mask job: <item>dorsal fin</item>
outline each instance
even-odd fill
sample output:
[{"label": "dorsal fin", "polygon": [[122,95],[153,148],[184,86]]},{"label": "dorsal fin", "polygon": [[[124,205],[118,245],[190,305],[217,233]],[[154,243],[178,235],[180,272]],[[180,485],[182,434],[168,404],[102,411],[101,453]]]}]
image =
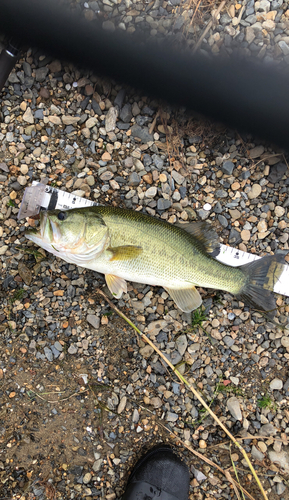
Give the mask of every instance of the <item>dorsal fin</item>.
[{"label": "dorsal fin", "polygon": [[202,221],[197,221],[199,222],[183,223],[174,224],[178,227],[184,230],[190,234],[198,245],[200,249],[209,254],[215,253],[219,250],[220,246],[218,235],[209,223]]}]

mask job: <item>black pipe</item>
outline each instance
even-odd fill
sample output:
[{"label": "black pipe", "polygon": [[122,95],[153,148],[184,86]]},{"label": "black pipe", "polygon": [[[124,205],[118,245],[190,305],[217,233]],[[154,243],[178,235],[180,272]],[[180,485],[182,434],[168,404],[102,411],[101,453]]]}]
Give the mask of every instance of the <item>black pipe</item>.
[{"label": "black pipe", "polygon": [[205,115],[240,131],[244,130],[274,143],[284,148],[288,148],[289,115],[289,78],[274,68],[265,65],[232,58],[226,60],[216,57],[211,60],[186,54],[176,53],[165,47],[160,48],[156,44],[145,43],[122,32],[108,33],[101,28],[100,24],[86,22],[62,7],[53,0],[0,0],[0,32],[8,34],[23,44],[37,47],[56,58],[60,58],[91,69],[97,74],[106,76],[140,89],[148,94]]},{"label": "black pipe", "polygon": [[3,48],[1,53],[0,56],[0,93],[4,86],[7,79],[10,73],[16,64],[19,52],[12,42],[10,42],[7,48]]}]

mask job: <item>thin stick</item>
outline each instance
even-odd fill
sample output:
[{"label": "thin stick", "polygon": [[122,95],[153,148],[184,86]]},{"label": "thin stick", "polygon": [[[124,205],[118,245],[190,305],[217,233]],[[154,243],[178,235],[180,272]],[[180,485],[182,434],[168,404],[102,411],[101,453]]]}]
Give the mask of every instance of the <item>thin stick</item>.
[{"label": "thin stick", "polygon": [[240,450],[244,457],[259,487],[265,500],[268,500],[268,498],[249,458],[245,450],[237,440],[234,437],[226,427],[219,419],[214,413],[201,396],[194,388],[181,374],[172,364],[166,357],[154,344],[148,337],[137,328],[131,320],[114,305],[102,290],[98,289],[97,288],[96,292],[103,296],[113,310],[115,310],[119,316],[120,316],[139,334],[144,341],[150,345],[167,364],[180,380],[187,386],[213,418],[229,437],[236,447]]},{"label": "thin stick", "polygon": [[224,6],[226,2],[227,1],[223,0],[219,6],[217,10],[213,16],[205,29],[203,33],[196,44],[193,49],[193,53],[195,53],[197,51],[201,44],[208,31],[209,31],[214,21],[217,17],[220,12]]}]

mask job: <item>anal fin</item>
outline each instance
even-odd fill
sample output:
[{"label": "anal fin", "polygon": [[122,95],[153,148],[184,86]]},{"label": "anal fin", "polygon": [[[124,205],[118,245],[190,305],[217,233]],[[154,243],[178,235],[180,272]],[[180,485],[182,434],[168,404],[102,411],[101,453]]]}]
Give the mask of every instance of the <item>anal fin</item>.
[{"label": "anal fin", "polygon": [[165,289],[170,295],[176,304],[182,311],[187,313],[192,311],[198,308],[202,302],[202,298],[197,290],[194,286],[190,288],[180,289],[171,289],[166,287]]},{"label": "anal fin", "polygon": [[109,289],[113,296],[114,297],[118,299],[121,298],[122,294],[127,292],[127,285],[126,281],[122,278],[110,274],[106,274],[105,277],[107,285]]}]

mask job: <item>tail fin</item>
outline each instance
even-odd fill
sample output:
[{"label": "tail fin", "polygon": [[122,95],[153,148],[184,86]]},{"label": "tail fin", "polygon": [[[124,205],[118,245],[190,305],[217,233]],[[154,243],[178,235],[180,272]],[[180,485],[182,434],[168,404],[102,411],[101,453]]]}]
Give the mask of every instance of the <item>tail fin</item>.
[{"label": "tail fin", "polygon": [[269,318],[273,318],[276,313],[276,304],[274,296],[272,292],[276,283],[283,272],[285,262],[284,255],[277,255],[273,256],[267,256],[245,265],[239,267],[247,278],[245,284],[237,296],[237,298],[253,308],[258,310],[262,310],[266,312]]}]

